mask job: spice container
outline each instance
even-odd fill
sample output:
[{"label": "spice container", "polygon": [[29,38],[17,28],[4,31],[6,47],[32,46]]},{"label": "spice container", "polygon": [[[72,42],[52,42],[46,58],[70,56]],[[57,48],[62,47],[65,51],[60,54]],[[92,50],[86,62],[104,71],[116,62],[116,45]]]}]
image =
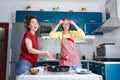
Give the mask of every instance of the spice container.
[{"label": "spice container", "polygon": [[95,52],[93,52],[93,60],[95,60]]},{"label": "spice container", "polygon": [[86,59],[85,55],[82,55],[82,60],[85,60]]}]

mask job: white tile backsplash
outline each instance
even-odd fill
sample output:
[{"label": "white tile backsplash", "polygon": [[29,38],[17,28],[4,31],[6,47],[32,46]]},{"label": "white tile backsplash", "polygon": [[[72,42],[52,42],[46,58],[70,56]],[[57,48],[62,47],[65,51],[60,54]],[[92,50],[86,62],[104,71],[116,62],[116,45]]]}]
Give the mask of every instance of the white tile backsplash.
[{"label": "white tile backsplash", "polygon": [[[95,36],[95,39],[86,39],[86,43],[84,44],[76,44],[76,47],[79,53],[80,57],[81,58],[83,54],[86,56],[86,59],[92,59],[92,53],[95,52],[96,52],[96,46],[97,46],[102,43],[115,43],[116,45],[120,45],[120,38],[118,33],[120,32],[120,29],[118,29],[113,31],[108,33],[104,33],[104,35],[99,36]],[[60,45],[59,40],[56,39],[52,39],[48,38],[48,39],[43,38],[39,38],[39,49],[44,50],[50,50],[55,51],[59,53],[60,51]]]}]

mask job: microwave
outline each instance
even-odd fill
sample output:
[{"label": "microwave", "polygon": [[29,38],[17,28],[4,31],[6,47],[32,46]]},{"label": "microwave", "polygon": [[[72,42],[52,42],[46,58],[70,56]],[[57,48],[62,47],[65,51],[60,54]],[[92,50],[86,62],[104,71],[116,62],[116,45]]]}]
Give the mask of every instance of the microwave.
[{"label": "microwave", "polygon": [[120,58],[120,45],[116,45],[113,43],[102,43],[104,44],[100,44],[100,45],[96,47],[96,58],[102,58],[100,59],[105,58],[107,58],[105,59],[110,58]]}]

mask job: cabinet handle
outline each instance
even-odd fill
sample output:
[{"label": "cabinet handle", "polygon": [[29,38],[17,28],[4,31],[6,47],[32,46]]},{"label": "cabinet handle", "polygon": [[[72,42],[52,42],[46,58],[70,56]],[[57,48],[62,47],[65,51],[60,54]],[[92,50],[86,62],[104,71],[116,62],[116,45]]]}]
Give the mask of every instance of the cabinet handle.
[{"label": "cabinet handle", "polygon": [[103,76],[104,74],[105,76],[104,69],[106,68],[103,67],[101,68],[102,72],[101,70]]},{"label": "cabinet handle", "polygon": [[44,22],[49,22],[49,20],[44,20]]},{"label": "cabinet handle", "polygon": [[100,67],[96,65],[95,65],[95,67]]},{"label": "cabinet handle", "polygon": [[85,23],[84,26],[85,33],[87,33],[87,28]]},{"label": "cabinet handle", "polygon": [[91,20],[90,22],[95,23],[96,21],[95,20]]},{"label": "cabinet handle", "polygon": [[44,64],[42,65],[44,66],[48,65],[50,64],[46,63]]},{"label": "cabinet handle", "polygon": [[91,66],[93,66],[93,64],[88,64]]}]

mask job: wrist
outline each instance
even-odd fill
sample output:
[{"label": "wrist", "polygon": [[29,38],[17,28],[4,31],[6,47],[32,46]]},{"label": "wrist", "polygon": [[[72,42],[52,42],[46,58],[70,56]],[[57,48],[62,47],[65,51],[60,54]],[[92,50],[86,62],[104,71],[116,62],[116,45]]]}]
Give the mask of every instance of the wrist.
[{"label": "wrist", "polygon": [[58,23],[57,26],[60,26],[62,24]]},{"label": "wrist", "polygon": [[76,26],[76,23],[71,24],[75,26]]}]

